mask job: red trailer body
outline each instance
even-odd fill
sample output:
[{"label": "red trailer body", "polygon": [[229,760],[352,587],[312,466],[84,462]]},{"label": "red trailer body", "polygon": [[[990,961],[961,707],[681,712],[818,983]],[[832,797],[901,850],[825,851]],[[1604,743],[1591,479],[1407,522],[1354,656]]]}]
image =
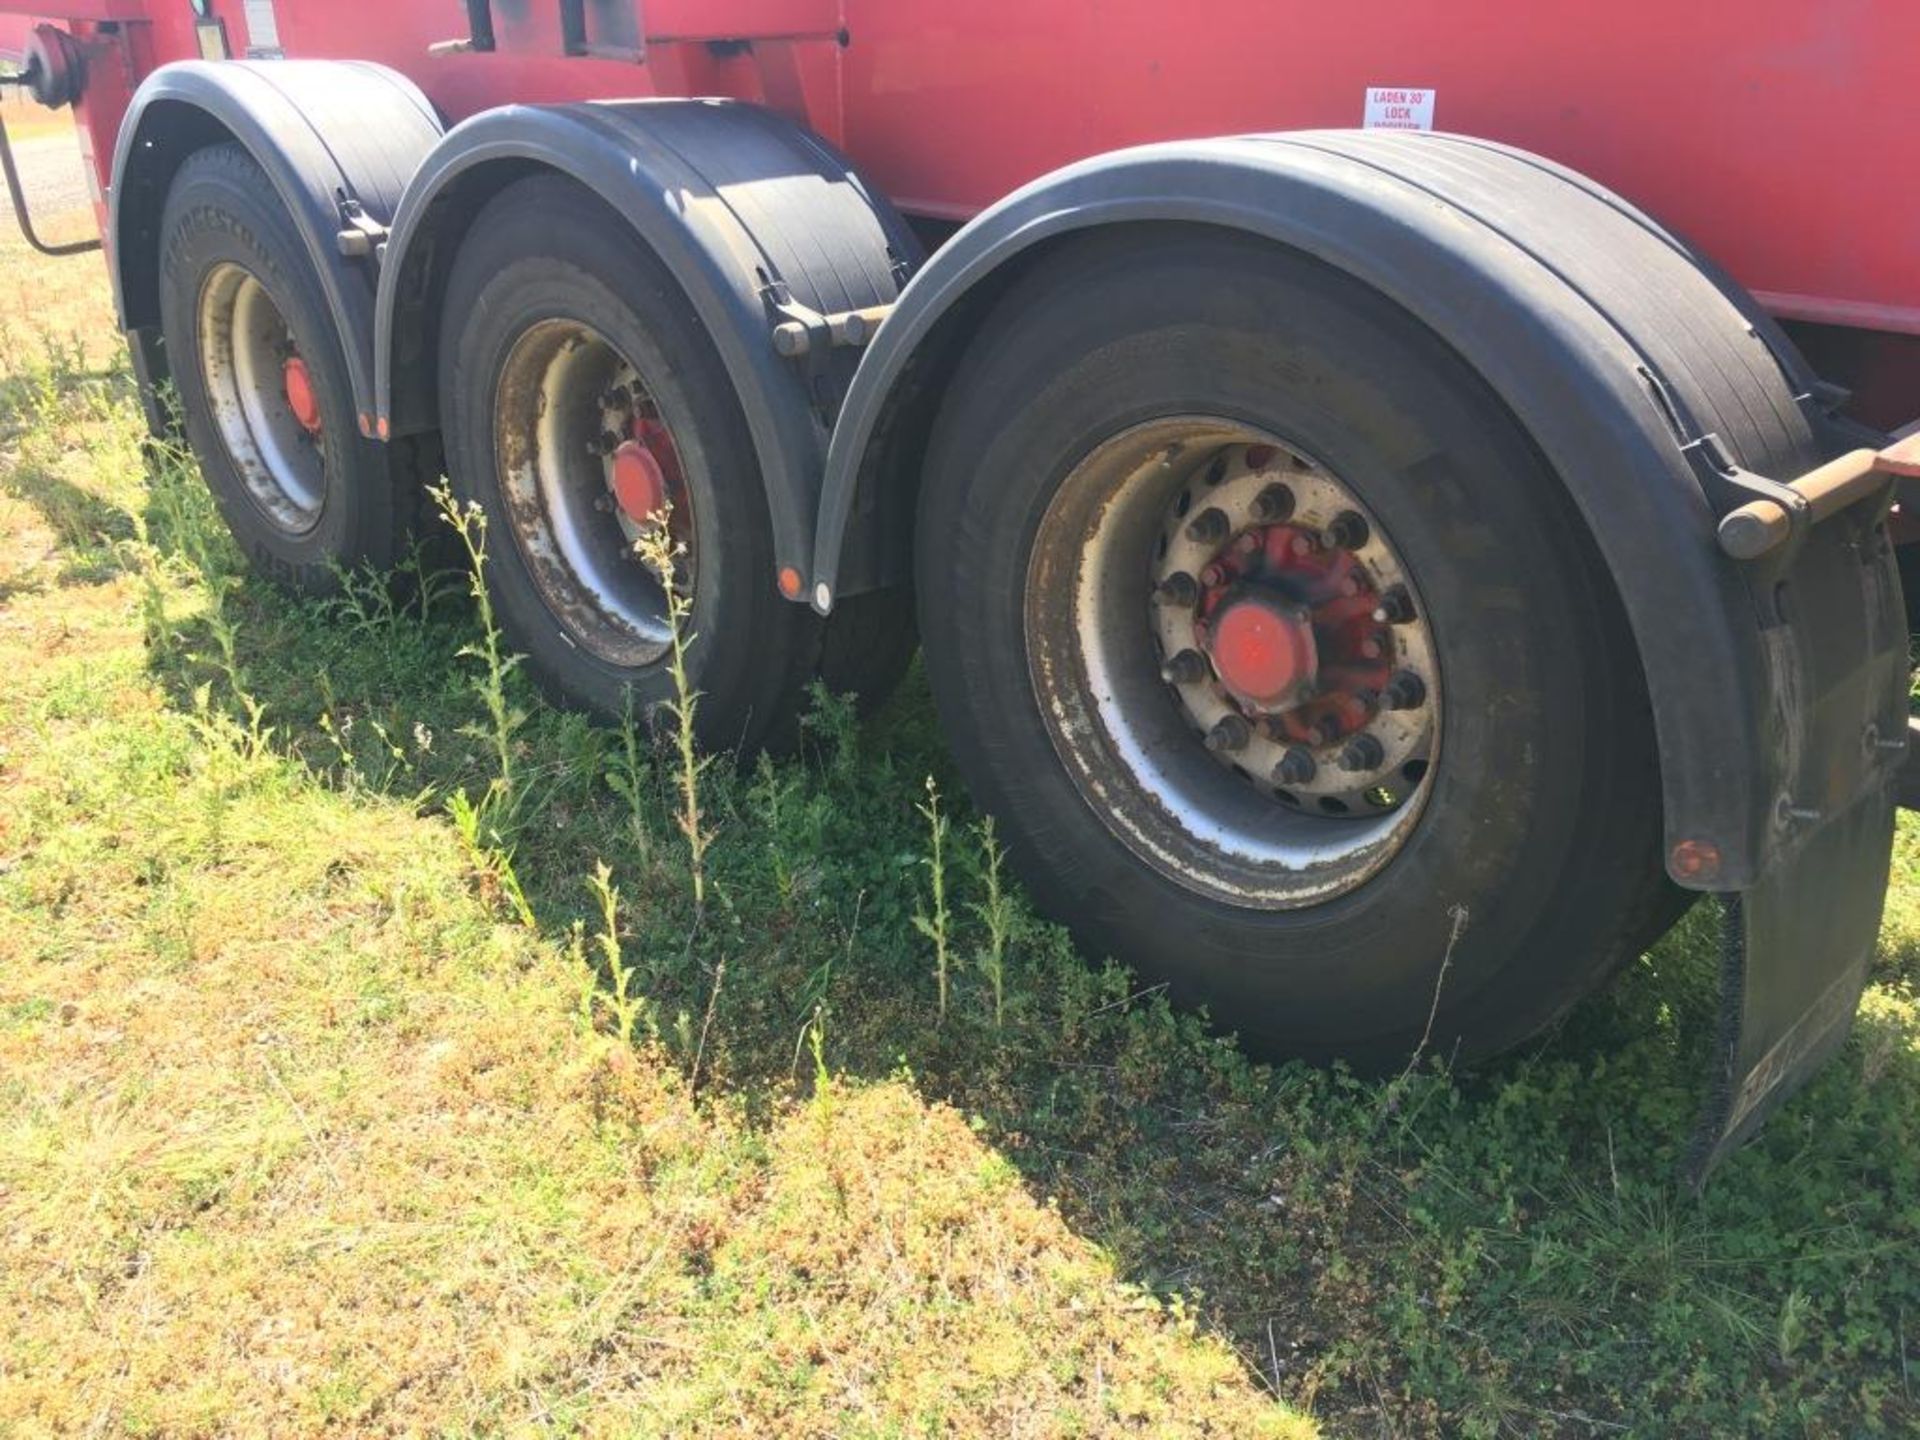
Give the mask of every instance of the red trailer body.
[{"label": "red trailer body", "polygon": [[[1673,915],[1673,885],[1726,897],[1726,1000],[1694,1173],[1700,1176],[1843,1039],[1872,955],[1907,738],[1895,484],[1920,481],[1920,441],[1883,434],[1920,409],[1920,213],[1887,178],[1920,174],[1920,10],[1906,0],[1554,6],[1499,0],[1166,4],[883,0],[52,0],[35,90],[75,108],[140,375],[181,377],[186,426],[237,536],[267,572],[319,590],[345,566],[390,561],[410,525],[394,502],[437,458],[517,536],[519,643],[556,694],[608,714],[660,677],[655,595],[629,566],[638,529],[672,511],[678,539],[739,575],[706,618],[707,712],[729,743],[773,738],[811,678],[883,690],[910,654],[910,592],[957,757],[1045,905],[1115,952],[1285,1049],[1399,1061],[1432,1033],[1484,1052],[1531,1034]],[[1444,1002],[1419,956],[1454,957],[1471,891],[1475,921]]]},{"label": "red trailer body", "polygon": [[[1620,191],[1683,233],[1782,317],[1879,331],[1920,334],[1920,210],[1886,203],[1890,177],[1920,173],[1920,92],[1911,84],[1911,58],[1920,52],[1920,7],[1888,0],[1831,8],[1777,0],[1687,6],[1644,0],[1580,9],[1478,0],[1438,7],[1423,0],[1386,0],[1357,9],[1291,0],[1226,0],[1186,16],[1150,0],[1064,6],[989,0],[963,7],[878,0],[668,0],[601,8],[609,41],[645,49],[646,63],[562,56],[557,6],[517,6],[524,19],[498,18],[498,53],[430,55],[428,47],[463,34],[458,7],[341,0],[213,1],[235,55],[262,39],[289,57],[374,59],[410,76],[453,122],[499,104],[673,94],[724,95],[766,102],[835,141],[906,212],[963,220],[1038,175],[1085,156],[1153,140],[1367,124],[1370,88],[1404,89],[1422,97],[1406,121],[1505,141],[1556,159]],[[119,18],[130,80],[162,62],[201,54],[187,0],[97,0],[45,6],[49,14]],[[706,41],[756,40],[754,52],[717,56]],[[118,124],[111,92],[93,101],[105,132]],[[247,23],[270,14],[277,28],[254,38]]]}]

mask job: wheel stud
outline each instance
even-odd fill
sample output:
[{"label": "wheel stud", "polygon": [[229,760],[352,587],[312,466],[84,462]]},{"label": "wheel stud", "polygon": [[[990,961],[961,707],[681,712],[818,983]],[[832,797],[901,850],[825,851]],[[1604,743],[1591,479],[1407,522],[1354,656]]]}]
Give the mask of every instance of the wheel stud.
[{"label": "wheel stud", "polygon": [[1410,623],[1414,618],[1414,609],[1411,598],[1404,586],[1396,585],[1382,593],[1379,604],[1373,613],[1374,621],[1398,625]]},{"label": "wheel stud", "polygon": [[1203,511],[1188,524],[1186,532],[1189,538],[1200,543],[1215,544],[1226,539],[1231,530],[1231,522],[1225,512],[1217,507],[1209,507]]},{"label": "wheel stud", "polygon": [[1188,649],[1179,652],[1167,660],[1161,670],[1162,679],[1171,684],[1182,685],[1197,683],[1207,676],[1209,669],[1206,659],[1196,650]]},{"label": "wheel stud", "polygon": [[1184,572],[1175,572],[1162,580],[1156,590],[1156,596],[1163,603],[1183,607],[1190,607],[1198,601],[1199,587],[1192,576]]},{"label": "wheel stud", "polygon": [[1287,485],[1275,483],[1264,487],[1251,503],[1251,511],[1254,518],[1261,523],[1277,523],[1287,520],[1293,514],[1296,502],[1293,491]]},{"label": "wheel stud", "polygon": [[1380,741],[1372,735],[1362,734],[1352,739],[1339,757],[1339,763],[1342,769],[1351,772],[1361,772],[1377,769],[1384,760],[1384,751]]},{"label": "wheel stud", "polygon": [[1317,771],[1317,765],[1311,754],[1303,748],[1295,747],[1288,749],[1273,771],[1273,779],[1279,784],[1293,786],[1305,784],[1313,779]]},{"label": "wheel stud", "polygon": [[1244,750],[1251,738],[1251,727],[1244,718],[1236,714],[1228,714],[1217,722],[1205,737],[1204,744],[1208,750],[1218,753],[1230,753]]},{"label": "wheel stud", "polygon": [[1336,516],[1327,526],[1327,534],[1332,543],[1341,549],[1356,550],[1365,545],[1370,537],[1370,529],[1364,517],[1354,511],[1345,511]]},{"label": "wheel stud", "polygon": [[600,396],[600,403],[603,409],[620,409],[628,407],[632,402],[631,392],[625,386],[615,385]]},{"label": "wheel stud", "polygon": [[1426,700],[1426,686],[1420,676],[1409,670],[1402,670],[1395,673],[1381,693],[1380,702],[1382,708],[1389,710],[1407,710],[1419,708]]}]

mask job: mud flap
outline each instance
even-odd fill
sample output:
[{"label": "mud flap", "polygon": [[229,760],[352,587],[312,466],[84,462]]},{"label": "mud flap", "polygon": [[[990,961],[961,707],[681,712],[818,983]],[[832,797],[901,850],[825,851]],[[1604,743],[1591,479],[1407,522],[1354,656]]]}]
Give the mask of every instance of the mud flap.
[{"label": "mud flap", "polygon": [[1845,816],[1830,824],[1787,865],[1777,866],[1749,892],[1724,897],[1721,1014],[1708,1100],[1685,1161],[1685,1177],[1697,1192],[1713,1168],[1757,1130],[1770,1112],[1799,1089],[1845,1040],[1867,979],[1876,944],[1889,869],[1894,808],[1885,793],[1866,797]]},{"label": "mud flap", "polygon": [[1888,496],[1809,528],[1787,555],[1749,572],[1758,612],[1768,614],[1762,632],[1774,696],[1771,723],[1779,779],[1763,871],[1748,889],[1721,897],[1724,918],[1721,1009],[1707,1102],[1684,1164],[1685,1179],[1697,1190],[1712,1170],[1746,1139],[1836,1051],[1848,1034],[1875,953],[1891,859],[1896,786],[1907,741],[1908,640],[1898,577],[1884,521]]}]

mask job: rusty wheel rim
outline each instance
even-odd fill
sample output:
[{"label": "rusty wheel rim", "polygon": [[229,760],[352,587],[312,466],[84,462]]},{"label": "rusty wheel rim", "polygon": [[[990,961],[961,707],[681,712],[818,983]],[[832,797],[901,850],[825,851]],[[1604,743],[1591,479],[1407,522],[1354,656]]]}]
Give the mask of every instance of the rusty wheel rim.
[{"label": "rusty wheel rim", "polygon": [[1285,910],[1324,902],[1364,884],[1406,846],[1432,787],[1441,731],[1441,688],[1434,637],[1414,581],[1384,528],[1349,484],[1302,450],[1241,422],[1188,415],[1137,425],[1096,446],[1066,476],[1041,519],[1029,568],[1025,613],[1029,673],[1056,752],[1082,795],[1115,836],[1160,872],[1189,888],[1239,906]]},{"label": "rusty wheel rim", "polygon": [[502,366],[495,392],[494,439],[504,507],[511,532],[544,603],[577,645],[611,664],[631,668],[656,663],[671,645],[667,590],[661,574],[642,556],[640,541],[649,528],[664,520],[674,555],[670,579],[677,594],[690,598],[698,571],[692,508],[673,431],[639,370],[593,327],[569,318],[534,323],[514,341]]},{"label": "rusty wheel rim", "polygon": [[[220,263],[208,271],[200,288],[197,322],[200,367],[215,428],[249,495],[275,526],[290,534],[305,534],[317,524],[323,504],[326,479],[326,444],[306,367],[284,316],[260,280],[235,263]],[[289,376],[298,373],[306,387],[302,393],[291,390]],[[307,406],[297,414],[293,401],[303,395]]]}]

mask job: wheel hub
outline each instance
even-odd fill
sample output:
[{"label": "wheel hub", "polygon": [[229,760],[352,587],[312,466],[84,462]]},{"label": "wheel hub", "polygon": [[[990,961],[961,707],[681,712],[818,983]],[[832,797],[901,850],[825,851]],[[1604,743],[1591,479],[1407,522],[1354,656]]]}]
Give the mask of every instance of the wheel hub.
[{"label": "wheel hub", "polygon": [[1211,621],[1197,621],[1195,629],[1224,686],[1245,707],[1260,711],[1284,711],[1312,694],[1318,666],[1316,638],[1308,612],[1275,595],[1256,593],[1231,598],[1214,610]]},{"label": "wheel hub", "polygon": [[[615,666],[634,667],[656,663],[671,641],[669,585],[681,598],[694,594],[698,566],[692,505],[673,432],[640,372],[609,341],[583,322],[556,317],[534,323],[517,338],[502,365],[495,399],[494,444],[511,530],[544,601],[576,645]],[[639,543],[664,516],[669,557],[664,575],[656,556]]]},{"label": "wheel hub", "polygon": [[679,454],[670,430],[663,420],[649,412],[653,406],[636,373],[623,363],[615,384],[600,398],[604,479],[613,503],[614,517],[630,546],[642,538],[649,525],[665,515],[672,543],[684,550],[693,538]]},{"label": "wheel hub", "polygon": [[1322,467],[1278,447],[1253,445],[1216,454],[1175,491],[1163,517],[1151,618],[1162,659],[1162,676],[1211,756],[1289,805],[1339,817],[1396,808],[1416,789],[1433,751],[1438,712],[1428,699],[1434,672],[1431,640],[1397,557],[1351,491]]},{"label": "wheel hub", "polygon": [[1250,527],[1225,544],[1201,571],[1202,591],[1193,626],[1196,642],[1210,657],[1221,684],[1251,719],[1265,720],[1268,733],[1298,744],[1329,744],[1357,732],[1378,708],[1374,698],[1390,678],[1392,642],[1385,626],[1373,618],[1379,602],[1372,580],[1356,555],[1309,528],[1291,523]]},{"label": "wheel hub", "polygon": [[318,434],[322,427],[321,412],[308,367],[301,356],[294,354],[287,357],[283,363],[283,382],[288,406],[297,422],[310,434]]},{"label": "wheel hub", "polygon": [[643,525],[663,508],[666,498],[666,483],[662,468],[652,452],[638,440],[628,439],[620,444],[613,454],[611,487],[624,517],[635,524]]},{"label": "wheel hub", "polygon": [[1359,493],[1328,468],[1237,419],[1196,415],[1159,418],[1118,431],[1088,451],[1060,483],[1041,521],[1028,567],[1025,607],[1029,674],[1056,753],[1082,795],[1121,841],[1163,876],[1234,905],[1281,910],[1317,904],[1361,885],[1401,849],[1420,821],[1440,740],[1442,695],[1436,648],[1411,576]]},{"label": "wheel hub", "polygon": [[268,521],[290,536],[307,533],[318,522],[327,490],[326,443],[315,380],[297,350],[289,324],[262,282],[236,263],[219,262],[202,277],[196,320],[200,373],[219,438],[247,490]]}]

